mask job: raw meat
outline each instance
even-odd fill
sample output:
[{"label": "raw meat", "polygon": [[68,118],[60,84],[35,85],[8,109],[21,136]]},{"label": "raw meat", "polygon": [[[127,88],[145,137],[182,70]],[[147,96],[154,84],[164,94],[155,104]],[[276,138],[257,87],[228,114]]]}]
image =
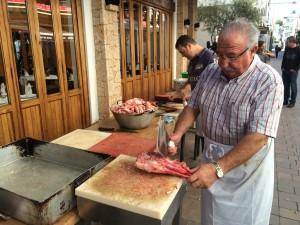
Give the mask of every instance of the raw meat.
[{"label": "raw meat", "polygon": [[177,160],[171,160],[170,158],[164,157],[160,154],[156,152],[146,152],[148,153],[143,153],[137,157],[135,164],[138,169],[144,170],[148,172],[157,173],[168,174],[177,176],[185,178],[187,178],[191,176],[191,170],[186,166],[185,162],[180,162]]},{"label": "raw meat", "polygon": [[147,101],[144,100],[140,98],[134,98],[127,101],[121,105],[117,105],[112,107],[111,110],[116,113],[125,114],[141,114],[145,112],[152,112],[156,111],[158,107],[157,106],[155,102]]}]

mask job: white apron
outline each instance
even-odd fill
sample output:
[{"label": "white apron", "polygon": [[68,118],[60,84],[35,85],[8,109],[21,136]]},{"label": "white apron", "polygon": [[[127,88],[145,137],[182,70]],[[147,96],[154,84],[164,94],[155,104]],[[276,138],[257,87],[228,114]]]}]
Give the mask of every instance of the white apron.
[{"label": "white apron", "polygon": [[[236,168],[225,174],[223,178],[217,180],[210,188],[201,190],[201,215],[202,225],[269,225],[269,221],[271,212],[273,195],[274,181],[274,138],[269,138],[267,144],[246,163]],[[202,155],[202,163],[209,163],[217,160],[229,151],[234,146],[223,145],[215,142],[205,137],[205,142],[204,152]]]}]

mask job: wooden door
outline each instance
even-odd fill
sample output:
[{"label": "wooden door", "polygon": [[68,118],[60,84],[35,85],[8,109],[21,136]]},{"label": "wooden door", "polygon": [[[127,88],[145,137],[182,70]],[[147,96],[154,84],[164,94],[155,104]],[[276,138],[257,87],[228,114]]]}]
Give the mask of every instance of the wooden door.
[{"label": "wooden door", "polygon": [[[144,1],[122,0],[120,6],[120,31],[121,39],[122,79],[122,87],[123,99],[127,100],[131,98],[138,97],[148,100],[154,100],[155,95],[162,93],[171,89],[172,85],[170,56],[172,53],[172,39],[170,34],[172,30],[171,21],[170,19],[172,14],[171,11],[161,9],[153,6]],[[156,2],[158,6],[160,3]],[[165,3],[167,1],[161,1]]]},{"label": "wooden door", "polygon": [[[1,44],[3,55],[2,64],[6,66],[0,70],[4,75],[5,84],[7,88],[8,101],[4,106],[0,105],[0,118],[2,122],[0,128],[5,134],[5,138],[0,139],[0,144],[4,144],[22,137],[29,137],[49,141],[75,129],[84,128],[90,125],[87,86],[84,44],[82,28],[81,2],[73,0],[61,1],[56,0],[50,1],[43,0],[23,1],[1,1],[1,12],[4,19],[0,23]],[[11,43],[4,47],[3,43]]]}]

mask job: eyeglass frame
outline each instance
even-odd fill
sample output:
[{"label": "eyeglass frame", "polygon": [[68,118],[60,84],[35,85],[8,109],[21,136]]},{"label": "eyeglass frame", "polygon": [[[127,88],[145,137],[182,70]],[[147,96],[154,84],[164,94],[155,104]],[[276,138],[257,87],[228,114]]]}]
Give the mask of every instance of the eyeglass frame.
[{"label": "eyeglass frame", "polygon": [[236,61],[244,54],[249,50],[249,47],[247,47],[243,52],[236,56],[235,57],[231,57],[225,56],[218,52],[215,52],[216,55],[215,56],[217,60],[221,58],[222,60],[226,60],[227,59],[231,61]]}]

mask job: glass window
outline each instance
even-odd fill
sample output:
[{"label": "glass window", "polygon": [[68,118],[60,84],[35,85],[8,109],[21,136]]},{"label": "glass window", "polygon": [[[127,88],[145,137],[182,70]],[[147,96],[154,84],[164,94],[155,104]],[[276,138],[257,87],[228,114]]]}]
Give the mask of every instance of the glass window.
[{"label": "glass window", "polygon": [[166,18],[164,19],[166,19],[164,25],[165,23],[165,41],[166,39],[165,46],[165,69],[169,69],[170,67],[170,59],[172,48],[172,46],[170,46],[170,18],[169,14],[166,14]]},{"label": "glass window", "polygon": [[147,22],[148,8],[145,6],[143,6],[142,24],[143,34],[143,46],[142,44],[143,51],[143,55],[144,63],[143,61],[144,67],[144,73],[147,73],[147,68],[148,64],[147,58],[148,60],[148,43],[147,26]]},{"label": "glass window", "polygon": [[63,33],[63,43],[65,55],[65,59],[66,67],[67,71],[65,71],[67,76],[68,86],[68,90],[77,89],[79,88],[78,79],[77,67],[76,58],[75,48],[74,35],[74,29],[72,20],[72,16],[71,1],[69,0],[65,0],[67,1],[60,1],[60,13],[62,25]]},{"label": "glass window", "polygon": [[[7,85],[6,81],[4,68],[2,54],[0,54],[0,108],[3,105],[7,105],[8,103]],[[0,53],[2,53],[2,47],[0,44]],[[2,41],[1,42],[2,44]]]},{"label": "glass window", "polygon": [[19,84],[19,88],[21,100],[28,100],[34,98],[36,98],[37,94],[36,89],[35,75],[34,70],[32,53],[31,46],[31,42],[29,32],[28,24],[26,7],[25,2],[16,2],[8,1],[9,22],[10,24],[12,35],[16,65],[17,72]]},{"label": "glass window", "polygon": [[162,45],[161,51],[162,57],[162,62],[161,62],[162,64],[160,68],[160,69],[164,70],[162,69],[165,69],[165,43],[166,45],[165,38],[165,31],[166,33],[165,24],[165,13],[162,13],[162,24],[161,22],[162,26],[161,29],[162,37],[161,41]]},{"label": "glass window", "polygon": [[125,41],[126,59],[126,66],[127,76],[130,77],[132,76],[131,67],[131,50],[130,33],[130,16],[129,3],[126,1],[125,0],[123,4],[124,6],[124,18],[125,36]]},{"label": "glass window", "polygon": [[37,5],[39,25],[40,39],[41,37],[40,44],[42,50],[44,66],[44,74],[47,90],[47,94],[52,94],[60,92],[57,65],[57,58],[55,48],[55,43],[53,29],[52,17],[51,6],[50,1],[46,0],[37,0]]},{"label": "glass window", "polygon": [[155,17],[154,12],[154,11],[151,7],[150,9],[150,16],[149,14],[150,18],[150,65],[151,63],[150,71],[153,72],[154,62],[154,26],[155,20],[154,15]]},{"label": "glass window", "polygon": [[157,48],[156,60],[157,70],[160,70],[160,53],[161,49],[160,44],[160,12],[158,11],[156,11],[156,37],[157,43],[156,50]]},{"label": "glass window", "polygon": [[140,5],[135,3],[133,6],[134,12],[134,31],[135,49],[135,57],[136,75],[140,75],[140,43],[139,30],[140,18],[139,20],[140,10]]}]

